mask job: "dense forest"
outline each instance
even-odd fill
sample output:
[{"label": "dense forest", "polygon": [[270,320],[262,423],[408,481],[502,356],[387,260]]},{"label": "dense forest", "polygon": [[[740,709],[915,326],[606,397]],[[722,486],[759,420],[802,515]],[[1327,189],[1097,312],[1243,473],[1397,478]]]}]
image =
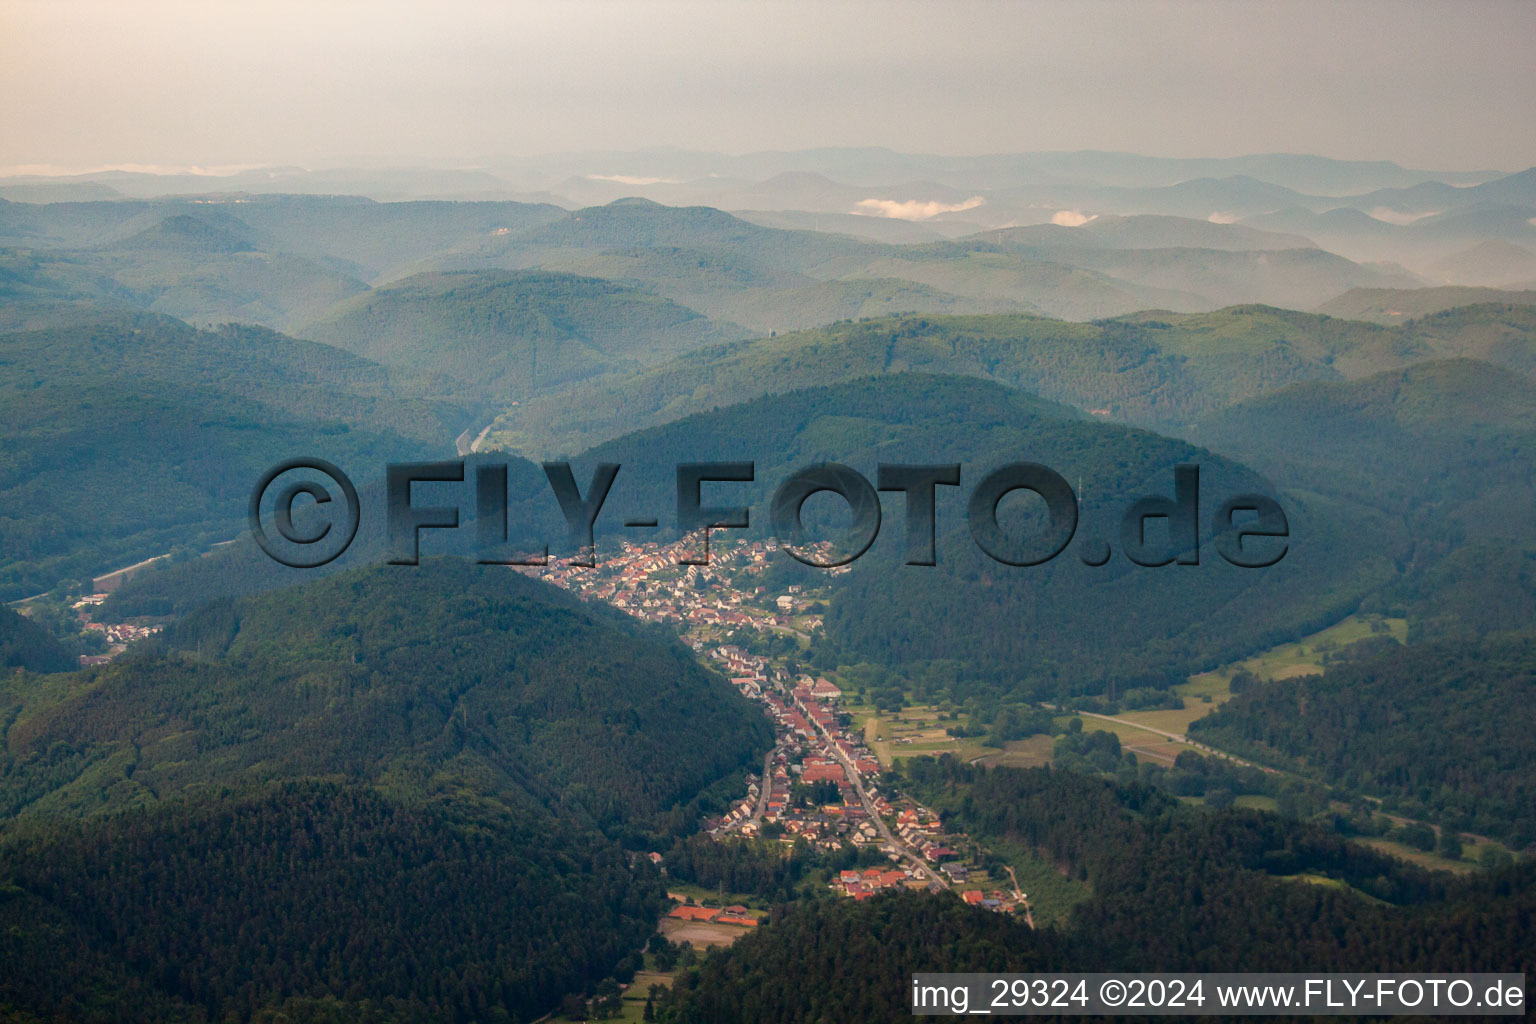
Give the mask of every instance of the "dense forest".
[{"label": "dense forest", "polygon": [[1201,741],[1316,776],[1347,793],[1382,797],[1384,810],[1440,823],[1452,829],[1496,837],[1518,848],[1536,843],[1536,738],[1529,727],[1531,703],[1536,697],[1536,642],[1525,638],[1479,642],[1444,642],[1393,649],[1382,656],[1333,664],[1322,674],[1279,680],[1249,689],[1191,727]]},{"label": "dense forest", "polygon": [[260,1020],[528,1021],[594,979],[630,970],[665,902],[659,877],[618,848],[543,821],[476,828],[390,800],[370,789],[330,783],[293,782],[226,796],[201,796],[91,821],[31,820],[0,837],[0,1005],[22,1020],[65,1019],[84,1022]]},{"label": "dense forest", "polygon": [[1019,845],[1089,883],[1093,896],[1075,907],[1065,928],[1030,930],[1019,921],[965,907],[951,898],[904,894],[869,900],[803,904],[777,911],[774,924],[713,955],[680,978],[657,1012],[658,1020],[693,1024],[758,1021],[885,1021],[905,1016],[910,975],[916,971],[1149,970],[1255,971],[1348,970],[1370,971],[1449,970],[1526,971],[1533,968],[1536,866],[1529,864],[1463,881],[1411,867],[1319,829],[1251,811],[1193,809],[1143,786],[1122,787],[1071,773],[968,766],[948,757],[907,761],[914,789],[977,838]]},{"label": "dense forest", "polygon": [[[1458,359],[1432,361],[1350,382],[1298,384],[1224,410],[1190,430],[1191,437],[1260,469],[1281,485],[1364,506],[1401,522],[1409,544],[1403,575],[1373,601],[1374,608],[1407,616],[1414,640],[1525,630],[1536,618],[1536,519],[1509,511],[1536,503],[1536,467],[1529,455],[1536,438],[1536,384],[1527,375],[1485,362]],[[1502,349],[1511,365],[1530,345],[1486,323],[1484,345]],[[1471,319],[1482,308],[1445,313]]]},{"label": "dense forest", "polygon": [[300,776],[335,775],[382,784],[404,797],[466,804],[546,805],[590,822],[615,824],[661,814],[762,753],[770,743],[768,723],[756,709],[712,676],[664,632],[642,626],[618,612],[582,604],[554,588],[503,569],[438,558],[416,567],[388,566],[353,571],[261,597],[212,605],[174,624],[160,653],[149,652],[39,688],[24,678],[4,681],[1,699],[12,708],[3,768],[5,811],[104,810],[154,801],[192,787]]},{"label": "dense forest", "polygon": [[[781,208],[746,217],[634,198],[574,211],[542,203],[376,202],[354,196],[240,196],[0,205],[0,602],[44,594],[31,619],[0,605],[0,1024],[254,1021],[259,1023],[528,1022],[634,977],[648,942],[682,970],[647,1010],[672,1024],[839,1024],[904,1018],[914,970],[1536,970],[1536,864],[1491,847],[1464,877],[1429,871],[1348,838],[1392,831],[1459,848],[1458,832],[1536,844],[1536,740],[1531,735],[1536,619],[1536,307],[1516,293],[1358,291],[1312,314],[1259,303],[1314,305],[1347,287],[1408,282],[1402,270],[1321,251],[1307,237],[1183,217],[1097,217],[1077,228],[1044,223],[948,238],[920,223],[847,215],[914,244],[763,225],[805,213]],[[832,460],[875,480],[879,463],[962,464],[962,486],[937,488],[936,567],[904,565],[905,500],[886,492],[880,540],[847,571],[828,575],[774,553],[759,597],[810,583],[821,622],[731,640],[890,707],[937,704],[940,733],[993,746],[1048,734],[1052,768],[1025,770],[911,756],[884,783],[936,810],[989,870],[1013,860],[1035,873],[1038,928],[939,893],[830,899],[836,870],[887,863],[876,847],[823,852],[772,838],[718,842],[698,826],[733,803],[775,740],[770,722],[675,635],[501,567],[474,565],[476,467],[507,469],[506,553],[567,552],[566,527],[537,458],[569,456],[583,492],[597,462],[623,464],[596,528],[600,558],[624,539],[671,539],[680,462],[754,461],[753,482],[707,484],[703,504],[751,507],[750,539],[770,536],[769,496],[794,470]],[[1233,696],[1192,734],[1285,774],[1190,750],[1157,765],[1062,711],[1182,708],[1171,686],[1359,612],[1408,620],[1407,647],[1379,635],[1330,656],[1321,675],[1232,681]],[[354,475],[362,526],[348,554],[315,573],[279,566],[248,537],[245,502],[262,470],[291,455],[323,456]],[[967,523],[967,495],[994,467],[1025,460],[1050,466],[1075,490],[1081,516],[1069,546],[1047,565],[1014,568],[983,555]],[[415,505],[458,505],[461,529],[425,531],[420,566],[385,566],[385,463],[451,458],[490,423],[463,482],[417,486]],[[767,923],[708,956],[653,936],[671,884],[775,906]],[[1235,568],[1217,554],[1212,515],[1228,495],[1272,495],[1287,513],[1286,558],[1261,572]],[[98,623],[149,616],[167,627],[103,665],[80,669],[70,601],[99,573],[163,553],[91,612]],[[1139,498],[1174,494],[1176,466],[1200,466],[1199,547],[1152,528],[1147,546],[1197,564],[1131,565],[1120,516]],[[1017,492],[996,508],[1005,535],[1039,531],[1043,504]],[[806,522],[830,535],[847,520],[841,501],[808,501]],[[1494,185],[1493,201],[1528,203],[1535,170]],[[1206,179],[1201,208],[1267,183]],[[1335,217],[1299,210],[1255,219],[1288,232]],[[840,798],[827,782],[790,788],[791,804]],[[787,174],[758,194],[838,184]],[[657,533],[619,532],[630,516],[656,516]],[[619,186],[599,174],[566,183],[591,192]],[[1446,209],[1480,193],[1438,184]],[[1235,806],[1250,795],[1273,799],[1277,815]],[[1373,232],[1440,231],[1376,221]]]},{"label": "dense forest", "polygon": [[75,667],[75,659],[49,630],[7,607],[0,606],[0,669],[25,669],[36,672],[52,672],[67,671]]},{"label": "dense forest", "polygon": [[767,720],[665,632],[510,571],[439,557],[417,566],[358,569],[258,597],[217,602],[176,621],[162,639],[105,667],[69,674],[0,676],[0,923],[6,966],[0,1003],[38,1018],[94,1020],[298,1019],[333,1020],[533,1020],[566,994],[632,970],[662,906],[659,879],[641,850],[668,848],[721,803],[772,742]]},{"label": "dense forest", "polygon": [[811,901],[776,910],[771,925],[706,958],[698,968],[682,972],[659,1001],[655,1019],[676,1024],[728,1024],[835,1021],[839,1024],[861,1024],[909,1019],[911,975],[916,972],[1042,972],[1081,969],[1066,937],[1050,931],[1033,932],[1020,920],[970,907],[951,896],[903,892],[860,903],[849,900]]}]

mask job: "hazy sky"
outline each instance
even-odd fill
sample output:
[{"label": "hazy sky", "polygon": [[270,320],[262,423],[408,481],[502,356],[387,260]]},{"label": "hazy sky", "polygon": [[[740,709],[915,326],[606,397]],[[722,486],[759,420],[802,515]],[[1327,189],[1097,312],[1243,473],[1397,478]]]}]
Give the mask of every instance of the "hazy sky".
[{"label": "hazy sky", "polygon": [[838,2],[448,2],[0,0],[0,167],[296,163],[318,168],[362,160],[481,163],[544,152],[665,146],[733,152],[832,145],[885,145],[902,151],[960,153],[1097,148],[1179,157],[1286,151],[1397,161],[1417,167],[1519,169],[1536,163],[1536,2],[1385,3]]}]

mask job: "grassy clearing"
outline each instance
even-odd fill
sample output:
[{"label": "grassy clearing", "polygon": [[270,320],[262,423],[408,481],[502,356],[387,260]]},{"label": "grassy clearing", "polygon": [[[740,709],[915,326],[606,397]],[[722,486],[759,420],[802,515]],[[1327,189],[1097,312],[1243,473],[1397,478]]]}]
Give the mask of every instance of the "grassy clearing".
[{"label": "grassy clearing", "polygon": [[643,971],[637,973],[632,983],[623,991],[621,1014],[611,1020],[640,1022],[644,1020],[644,1005],[652,986],[656,984],[668,989],[671,985],[675,974],[671,972]]},{"label": "grassy clearing", "polygon": [[[1073,907],[1089,898],[1093,892],[1087,882],[1070,878],[1053,864],[1031,851],[1007,842],[996,842],[988,840],[987,846],[1014,868],[1021,889],[1027,895],[1036,925],[1064,924]],[[1008,887],[1008,881],[1005,872],[996,887]]]},{"label": "grassy clearing", "polygon": [[1113,733],[1119,738],[1122,748],[1134,751],[1140,756],[1145,753],[1157,762],[1170,762],[1181,751],[1192,748],[1187,744],[1174,741],[1142,727],[1139,723],[1128,720],[1124,715],[1111,718],[1099,718],[1083,716],[1082,720],[1084,732],[1105,731]]},{"label": "grassy clearing", "polygon": [[1382,900],[1358,889],[1341,880],[1322,875],[1304,873],[1290,876],[1275,876],[1283,879],[1305,884],[1314,885],[1331,888],[1350,893],[1371,903],[1384,904]]},{"label": "grassy clearing", "polygon": [[1001,752],[984,756],[980,763],[989,766],[1002,766],[1026,768],[1033,767],[1042,767],[1050,763],[1054,744],[1053,737],[1045,735],[1034,735],[1021,740],[1009,741]]},{"label": "grassy clearing", "polygon": [[1436,853],[1423,851],[1392,840],[1377,837],[1360,839],[1359,842],[1395,857],[1432,870],[1447,870],[1459,873],[1469,873],[1477,869],[1476,865],[1466,860],[1452,861],[1442,857]]},{"label": "grassy clearing", "polygon": [[[1251,657],[1206,674],[1227,682],[1238,669],[1246,669],[1265,681],[1321,672],[1325,654],[1377,634],[1378,623],[1399,642],[1406,642],[1407,624],[1405,619],[1384,618],[1377,616],[1353,615],[1326,629],[1291,643],[1283,644]],[[1213,699],[1218,699],[1217,693],[1213,692]]]},{"label": "grassy clearing", "polygon": [[883,765],[891,766],[898,760],[915,756],[936,756],[947,753],[967,761],[1003,753],[999,748],[986,746],[974,738],[959,738],[948,735],[947,728],[965,721],[948,719],[932,705],[919,705],[906,708],[898,713],[882,713],[870,705],[856,704],[845,699],[844,707],[863,730],[867,743]]}]

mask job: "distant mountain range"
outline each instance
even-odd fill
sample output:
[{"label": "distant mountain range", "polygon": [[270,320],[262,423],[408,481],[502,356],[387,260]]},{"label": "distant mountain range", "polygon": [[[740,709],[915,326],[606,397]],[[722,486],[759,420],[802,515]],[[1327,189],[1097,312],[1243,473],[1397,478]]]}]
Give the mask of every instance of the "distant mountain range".
[{"label": "distant mountain range", "polygon": [[[701,206],[740,213],[762,226],[848,233],[880,242],[906,244],[1023,225],[1091,223],[1094,218],[1152,215],[1219,223],[1237,222],[1301,237],[1356,262],[1395,262],[1435,283],[1507,286],[1534,278],[1442,272],[1438,262],[1491,240],[1531,249],[1536,246],[1536,167],[1515,173],[1416,171],[1387,162],[1340,161],[1311,156],[1277,154],[1221,159],[1163,159],[1113,153],[1041,153],[959,158],[900,154],[872,148],[738,155],[675,152],[574,154],[489,169],[308,170],[264,167],[226,175],[151,175],[109,171],[86,175],[0,179],[0,197],[31,204],[141,201],[200,194],[232,199],[304,194],[314,199],[346,193],[384,201],[425,200],[574,209],[601,207],[622,199],[643,198],[677,208]],[[377,273],[359,264],[335,269],[367,279]],[[462,219],[463,211],[438,211],[436,222]],[[395,262],[389,277],[420,268]],[[312,233],[326,229],[329,214],[312,224]],[[396,238],[396,258],[412,247]]]}]

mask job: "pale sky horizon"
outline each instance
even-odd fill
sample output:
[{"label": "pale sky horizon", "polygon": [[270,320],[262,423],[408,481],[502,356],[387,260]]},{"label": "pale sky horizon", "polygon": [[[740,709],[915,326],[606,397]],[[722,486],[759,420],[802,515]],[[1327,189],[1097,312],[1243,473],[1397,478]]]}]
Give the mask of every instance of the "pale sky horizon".
[{"label": "pale sky horizon", "polygon": [[367,163],[485,165],[549,153],[670,148],[730,153],[840,146],[882,146],[908,153],[970,154],[1097,149],[1176,157],[1217,157],[1282,152],[1377,160],[1432,170],[1520,170],[1536,163],[1536,4],[1507,0],[1468,2],[1165,2],[1005,3],[988,0],[746,3],[742,0],[573,0],[562,4],[447,2],[435,4],[152,0],[0,0],[0,168],[66,172],[127,165],[167,169],[295,164],[315,168]]}]

